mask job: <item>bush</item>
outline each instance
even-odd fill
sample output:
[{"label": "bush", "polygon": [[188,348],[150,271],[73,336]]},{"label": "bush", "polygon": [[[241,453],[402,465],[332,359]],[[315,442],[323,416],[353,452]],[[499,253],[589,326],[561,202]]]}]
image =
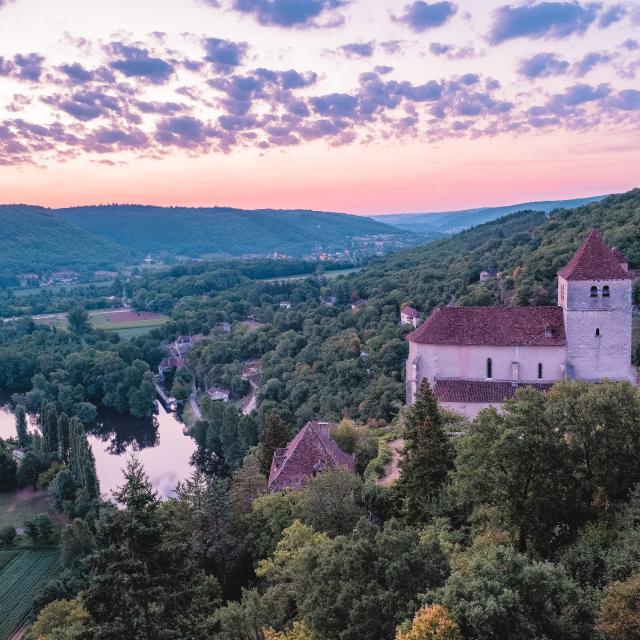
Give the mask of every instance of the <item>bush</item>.
[{"label": "bush", "polygon": [[4,547],[8,547],[12,545],[17,535],[16,528],[8,526],[0,528],[0,546]]}]

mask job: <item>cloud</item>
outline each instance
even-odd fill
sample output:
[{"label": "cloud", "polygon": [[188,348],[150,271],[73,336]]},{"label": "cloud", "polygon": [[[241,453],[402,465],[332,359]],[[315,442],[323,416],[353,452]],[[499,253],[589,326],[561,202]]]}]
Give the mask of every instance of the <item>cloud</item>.
[{"label": "cloud", "polygon": [[575,65],[574,72],[577,77],[582,77],[592,70],[596,66],[610,62],[613,58],[613,55],[603,52],[591,52],[587,54]]},{"label": "cloud", "polygon": [[570,63],[560,58],[555,53],[539,53],[530,58],[521,61],[518,68],[518,72],[529,79],[561,75],[567,72]]},{"label": "cloud", "polygon": [[212,63],[216,69],[224,71],[241,65],[245,57],[248,50],[248,44],[244,42],[236,42],[215,38],[207,38],[204,42],[206,53],[205,61]]},{"label": "cloud", "polygon": [[523,5],[516,6],[508,5],[498,8],[493,14],[493,23],[488,38],[490,42],[495,45],[502,43],[508,40],[521,37],[561,39],[574,34],[582,34],[596,19],[601,5],[597,3],[580,4],[577,0],[572,2],[529,2]]},{"label": "cloud", "polygon": [[627,9],[623,4],[618,4],[610,7],[602,12],[598,22],[599,26],[605,28],[616,22],[622,20],[627,14]]},{"label": "cloud", "polygon": [[128,77],[135,77],[144,79],[156,84],[162,84],[168,81],[174,72],[173,65],[163,59],[151,56],[148,50],[140,47],[128,45],[118,42],[111,44],[109,48],[115,55],[120,56],[120,58],[110,63],[110,67],[120,72]]},{"label": "cloud", "polygon": [[375,49],[375,43],[371,42],[365,43],[351,43],[341,46],[340,50],[344,52],[349,57],[362,57],[367,58],[373,56]]},{"label": "cloud", "polygon": [[445,1],[430,3],[425,2],[422,0],[417,0],[406,6],[403,14],[395,19],[399,22],[404,23],[417,33],[421,33],[429,29],[438,27],[446,23],[456,13],[457,9],[456,5],[451,2]]},{"label": "cloud", "polygon": [[38,82],[43,72],[43,63],[45,59],[42,55],[36,53],[24,54],[16,54],[11,60],[0,57],[0,77],[10,77],[24,81]]},{"label": "cloud", "polygon": [[429,49],[432,54],[439,57],[445,57],[448,59],[459,59],[472,58],[476,56],[474,48],[470,46],[458,47],[456,45],[437,42],[433,42],[429,44]]},{"label": "cloud", "polygon": [[341,18],[337,17],[322,25],[316,20],[324,14],[331,13],[338,9],[345,7],[352,0],[234,0],[232,5],[235,10],[240,12],[254,15],[260,24],[267,26],[290,27],[335,26],[344,22]]},{"label": "cloud", "polygon": [[60,69],[69,79],[74,84],[82,84],[91,81],[93,78],[93,73],[84,68],[80,63],[73,63],[71,64],[65,64],[61,65]]},{"label": "cloud", "polygon": [[623,47],[630,51],[634,51],[639,49],[640,48],[640,44],[637,40],[629,38],[623,42]]},{"label": "cloud", "polygon": [[640,111],[640,91],[631,89],[621,91],[612,99],[612,107],[625,111]]},{"label": "cloud", "polygon": [[156,140],[164,145],[169,145],[189,149],[195,149],[207,145],[211,136],[213,135],[213,129],[197,118],[189,116],[183,116],[163,119],[157,124],[155,136]]}]

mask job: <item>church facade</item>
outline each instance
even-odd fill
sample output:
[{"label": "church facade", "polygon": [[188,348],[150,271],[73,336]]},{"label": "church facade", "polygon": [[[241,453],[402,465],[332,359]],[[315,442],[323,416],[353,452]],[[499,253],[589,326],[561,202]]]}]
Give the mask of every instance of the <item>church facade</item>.
[{"label": "church facade", "polygon": [[546,307],[443,307],[436,309],[424,323],[407,337],[410,346],[406,372],[407,402],[412,403],[423,379],[427,378],[441,404],[472,419],[484,408],[494,406],[498,408],[523,385],[545,390],[559,380],[566,378],[597,382],[606,379],[636,381],[636,370],[631,364],[632,332],[632,278],[628,269],[628,262],[620,252],[609,247],[596,230],[592,230],[565,268],[558,275],[558,306]]}]

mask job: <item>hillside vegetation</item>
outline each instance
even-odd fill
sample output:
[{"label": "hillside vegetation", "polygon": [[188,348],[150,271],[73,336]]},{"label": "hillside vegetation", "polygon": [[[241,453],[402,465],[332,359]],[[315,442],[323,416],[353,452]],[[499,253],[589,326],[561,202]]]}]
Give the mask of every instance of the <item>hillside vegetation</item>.
[{"label": "hillside vegetation", "polygon": [[0,238],[0,285],[15,284],[15,274],[28,272],[45,273],[62,269],[71,269],[81,271],[111,267],[115,264],[133,258],[129,250],[74,226],[45,208],[20,205],[0,205],[0,223],[2,227]]},{"label": "hillside vegetation", "polygon": [[294,256],[305,255],[321,247],[325,251],[349,248],[354,238],[375,235],[403,236],[403,232],[367,218],[343,214],[306,211],[243,210],[224,208],[193,208],[114,205],[97,207],[81,207],[58,210],[57,214],[63,219],[86,231],[122,245],[137,253],[181,255],[195,257],[209,254],[221,254],[232,256],[278,252]]}]

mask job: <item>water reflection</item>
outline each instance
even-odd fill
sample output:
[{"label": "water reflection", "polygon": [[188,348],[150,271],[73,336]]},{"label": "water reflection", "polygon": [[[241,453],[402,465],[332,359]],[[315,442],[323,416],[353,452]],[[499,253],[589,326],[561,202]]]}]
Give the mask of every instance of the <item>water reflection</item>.
[{"label": "water reflection", "polygon": [[[152,484],[161,496],[166,498],[173,495],[177,483],[187,478],[193,469],[190,462],[192,456],[196,449],[195,442],[183,432],[184,427],[175,414],[167,413],[160,404],[157,415],[147,419],[138,419],[117,414],[104,412],[99,415],[96,425],[88,430],[88,439],[93,451],[102,494],[106,498],[110,498],[112,491],[123,483],[122,471],[130,454],[137,456],[143,464]],[[0,407],[0,438],[16,438],[15,419],[10,405],[6,404]],[[35,423],[30,419],[30,430],[36,429]]]}]

